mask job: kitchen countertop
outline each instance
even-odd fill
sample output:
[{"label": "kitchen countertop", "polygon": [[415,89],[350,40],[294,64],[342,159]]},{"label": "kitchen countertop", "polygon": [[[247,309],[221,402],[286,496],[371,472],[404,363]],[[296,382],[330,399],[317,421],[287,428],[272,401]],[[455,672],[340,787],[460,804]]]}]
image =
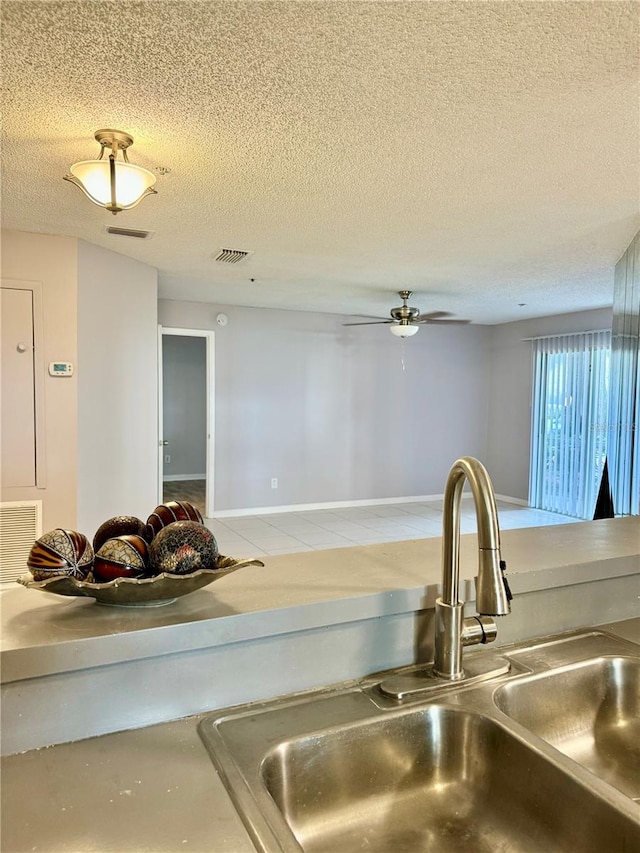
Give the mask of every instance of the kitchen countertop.
[{"label": "kitchen countertop", "polygon": [[[266,567],[249,566],[166,606],[150,608],[103,607],[91,599],[59,596],[18,586],[0,594],[1,620],[0,684],[3,728],[0,752],[5,755],[182,718],[212,710],[338,682],[428,658],[433,630],[430,624],[440,581],[441,539],[426,539],[294,554],[266,559]],[[629,517],[556,526],[503,531],[502,548],[514,597],[510,619],[500,620],[497,645],[589,624],[635,617],[640,599],[640,518]],[[473,613],[477,564],[477,536],[461,536],[461,596]],[[50,714],[49,706],[65,708],[65,714]]]},{"label": "kitchen countertop", "polygon": [[[197,649],[300,629],[314,628],[350,618],[366,618],[434,605],[441,573],[440,537],[357,547],[290,554],[265,559],[266,567],[249,566],[170,605],[151,608],[122,608],[97,605],[92,599],[63,597],[17,586],[1,593],[0,678],[3,682],[57,672],[112,663],[166,653]],[[508,577],[519,592],[572,584],[603,576],[609,563],[617,573],[640,572],[640,517],[630,517],[501,532],[502,552],[508,564]],[[473,578],[477,572],[477,541],[475,533],[461,536],[460,573],[466,585],[462,593],[464,600],[474,600]]]},{"label": "kitchen countertop", "polygon": [[[200,716],[131,731],[122,732],[11,756],[2,760],[2,850],[6,853],[26,853],[31,850],[46,853],[171,853],[178,851],[221,853],[256,853],[253,846],[196,732]],[[640,645],[640,617],[601,627]]]}]

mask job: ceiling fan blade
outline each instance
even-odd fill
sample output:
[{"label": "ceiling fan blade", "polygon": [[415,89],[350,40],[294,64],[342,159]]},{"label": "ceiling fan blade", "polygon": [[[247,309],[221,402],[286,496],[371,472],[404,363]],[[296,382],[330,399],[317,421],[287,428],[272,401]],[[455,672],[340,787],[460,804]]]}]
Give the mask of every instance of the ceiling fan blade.
[{"label": "ceiling fan blade", "polygon": [[446,311],[435,311],[427,313],[420,313],[420,320],[441,319],[439,318],[451,317],[453,313]]},{"label": "ceiling fan blade", "polygon": [[386,324],[390,324],[396,322],[390,319],[388,320],[375,320],[362,322],[346,323],[341,324],[344,326],[358,326],[365,325]]},{"label": "ceiling fan blade", "polygon": [[462,325],[469,324],[472,322],[470,320],[462,319],[437,319],[421,318],[420,320],[414,321],[420,324],[427,324],[456,325]]}]

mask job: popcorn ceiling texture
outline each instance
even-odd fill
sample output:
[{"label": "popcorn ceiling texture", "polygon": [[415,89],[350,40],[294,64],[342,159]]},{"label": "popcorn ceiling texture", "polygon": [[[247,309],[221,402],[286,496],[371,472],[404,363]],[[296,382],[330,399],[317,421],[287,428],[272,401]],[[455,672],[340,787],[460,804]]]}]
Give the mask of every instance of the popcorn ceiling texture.
[{"label": "popcorn ceiling texture", "polygon": [[[2,2],[3,126],[3,225],[10,228],[78,236],[159,267],[162,297],[265,307],[387,315],[401,287],[416,291],[414,302],[423,311],[443,309],[487,323],[612,304],[613,266],[639,228],[640,7],[634,2],[287,2]],[[133,134],[132,163],[172,170],[157,180],[158,195],[116,218],[94,206],[61,178],[72,162],[97,156],[93,133],[106,126]],[[106,224],[155,231],[153,239],[144,243],[106,235]],[[238,266],[217,264],[211,259],[222,246],[255,252]]]}]

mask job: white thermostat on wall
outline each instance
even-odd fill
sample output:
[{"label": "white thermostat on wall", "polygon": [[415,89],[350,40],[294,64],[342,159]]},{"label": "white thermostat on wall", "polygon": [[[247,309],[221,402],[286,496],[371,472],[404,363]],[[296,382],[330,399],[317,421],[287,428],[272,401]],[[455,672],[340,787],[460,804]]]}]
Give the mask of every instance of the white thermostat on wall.
[{"label": "white thermostat on wall", "polygon": [[52,376],[65,377],[69,377],[73,375],[73,364],[69,362],[58,362],[54,361],[49,363],[49,374]]}]

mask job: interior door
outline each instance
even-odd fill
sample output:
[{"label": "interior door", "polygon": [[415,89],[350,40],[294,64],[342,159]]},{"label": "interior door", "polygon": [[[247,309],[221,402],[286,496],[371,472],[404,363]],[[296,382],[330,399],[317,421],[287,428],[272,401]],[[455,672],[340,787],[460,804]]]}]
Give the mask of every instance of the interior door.
[{"label": "interior door", "polygon": [[[174,440],[173,447],[170,442],[171,434],[165,422],[165,414],[168,406],[172,405],[165,393],[165,373],[168,365],[163,364],[164,356],[163,339],[172,336],[187,338],[202,338],[205,342],[205,369],[204,386],[202,390],[205,413],[205,433],[203,437],[205,444],[205,487],[204,516],[213,518],[214,508],[214,402],[215,398],[214,333],[211,331],[164,327],[160,326],[158,342],[158,413],[159,417],[158,428],[158,485],[159,503],[163,501],[164,487],[164,475],[170,472],[164,457],[169,456],[173,467],[176,461],[175,453],[180,451]],[[191,382],[188,375],[183,378],[185,386]],[[184,410],[189,412],[187,405]]]},{"label": "interior door", "polygon": [[33,291],[25,289],[15,289],[3,286],[0,290],[1,360],[1,382],[2,398],[0,431],[2,484],[3,488],[36,487],[36,426],[34,350],[34,322]]}]

